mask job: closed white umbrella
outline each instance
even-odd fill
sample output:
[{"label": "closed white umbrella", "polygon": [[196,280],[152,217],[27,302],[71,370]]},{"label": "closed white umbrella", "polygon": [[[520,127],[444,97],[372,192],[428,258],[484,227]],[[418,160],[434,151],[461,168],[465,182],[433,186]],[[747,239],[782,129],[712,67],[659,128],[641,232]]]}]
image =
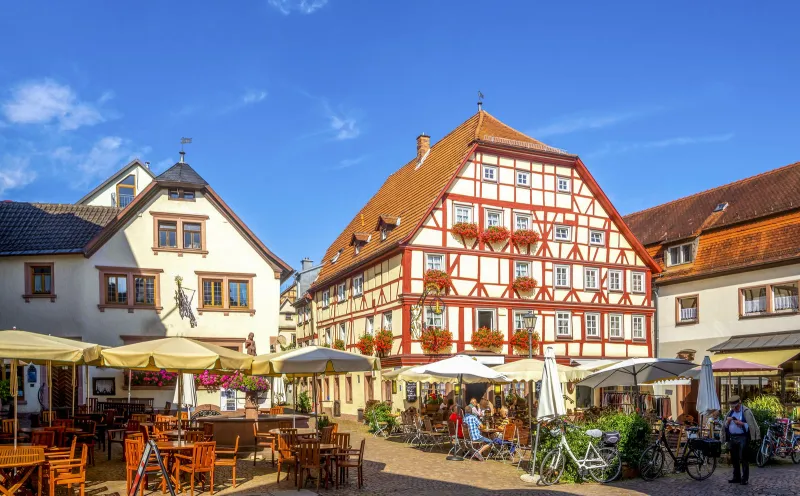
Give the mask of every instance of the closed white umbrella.
[{"label": "closed white umbrella", "polygon": [[194,375],[190,373],[182,373],[182,379],[183,383],[182,385],[183,393],[181,397],[179,390],[181,385],[176,380],[176,387],[173,398],[173,404],[184,404],[189,408],[197,406],[197,396]]},{"label": "closed white umbrella", "polygon": [[702,363],[699,381],[699,388],[696,407],[699,415],[707,415],[712,411],[721,409],[719,399],[716,391],[712,363],[709,357],[705,356]]},{"label": "closed white umbrella", "polygon": [[676,377],[695,366],[691,361],[680,359],[658,358],[632,358],[607,367],[586,377],[578,385],[590,387],[631,386],[638,387],[639,385],[662,379]]},{"label": "closed white umbrella", "polygon": [[[555,357],[555,353],[553,347],[547,347],[545,351],[545,357],[542,375],[542,380],[536,419],[541,420],[566,415],[566,409],[564,401],[559,372]],[[537,479],[534,474],[536,463],[536,452],[538,448],[540,429],[541,423],[538,423],[535,443],[532,455],[531,472],[530,476],[522,479],[531,482],[536,482]]]}]

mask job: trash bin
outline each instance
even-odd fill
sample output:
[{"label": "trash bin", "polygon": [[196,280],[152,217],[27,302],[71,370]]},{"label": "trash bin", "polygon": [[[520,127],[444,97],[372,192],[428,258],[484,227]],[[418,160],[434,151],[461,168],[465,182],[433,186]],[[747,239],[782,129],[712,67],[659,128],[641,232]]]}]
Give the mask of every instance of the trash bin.
[{"label": "trash bin", "polygon": [[357,411],[357,416],[358,422],[364,422],[364,409],[362,408],[358,408]]},{"label": "trash bin", "polygon": [[336,417],[340,417],[341,415],[341,405],[339,400],[335,400],[333,406],[333,416]]}]

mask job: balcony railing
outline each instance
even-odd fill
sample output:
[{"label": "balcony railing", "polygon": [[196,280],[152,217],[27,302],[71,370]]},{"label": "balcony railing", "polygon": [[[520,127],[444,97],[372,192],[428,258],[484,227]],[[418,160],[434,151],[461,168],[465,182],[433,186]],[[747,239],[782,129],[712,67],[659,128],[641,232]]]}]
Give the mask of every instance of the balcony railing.
[{"label": "balcony railing", "polygon": [[744,300],[744,314],[751,314],[762,313],[766,312],[767,308],[766,302],[766,297],[760,297],[755,299],[749,300]]},{"label": "balcony railing", "polygon": [[683,321],[693,321],[697,319],[697,307],[691,308],[680,308],[680,319],[683,323]]},{"label": "balcony railing", "polygon": [[119,206],[120,208],[124,208],[133,201],[135,195],[120,194],[118,198],[119,202]]},{"label": "balcony railing", "polygon": [[788,295],[786,296],[775,296],[774,301],[774,311],[798,311],[798,295]]}]

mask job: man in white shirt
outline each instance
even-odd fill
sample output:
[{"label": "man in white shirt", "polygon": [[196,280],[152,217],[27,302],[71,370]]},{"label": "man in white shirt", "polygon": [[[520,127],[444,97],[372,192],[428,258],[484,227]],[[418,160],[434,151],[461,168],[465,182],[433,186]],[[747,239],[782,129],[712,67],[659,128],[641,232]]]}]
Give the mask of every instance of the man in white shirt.
[{"label": "man in white shirt", "polygon": [[760,430],[751,410],[741,403],[739,396],[730,396],[729,402],[731,409],[725,418],[725,431],[730,450],[733,469],[733,478],[727,482],[732,483],[739,483],[746,486],[749,482],[748,445],[750,440],[758,440],[760,436]]}]

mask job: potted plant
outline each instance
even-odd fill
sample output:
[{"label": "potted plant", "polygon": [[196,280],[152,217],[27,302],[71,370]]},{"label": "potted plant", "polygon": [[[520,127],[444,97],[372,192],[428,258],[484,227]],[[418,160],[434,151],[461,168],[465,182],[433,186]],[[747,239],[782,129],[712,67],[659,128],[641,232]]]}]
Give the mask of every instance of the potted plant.
[{"label": "potted plant", "polygon": [[345,349],[345,344],[344,340],[340,339],[336,339],[334,342],[333,348],[335,349],[344,351]]},{"label": "potted plant", "polygon": [[477,350],[492,350],[501,348],[503,344],[503,335],[501,331],[488,328],[489,327],[481,327],[473,332],[471,342],[473,347]]},{"label": "potted plant", "polygon": [[477,239],[479,235],[477,224],[475,223],[460,222],[453,225],[451,229],[453,235],[458,236],[462,239],[462,242],[469,239]]},{"label": "potted plant", "polygon": [[494,244],[503,242],[510,238],[510,232],[506,227],[502,226],[491,226],[481,233],[480,238],[484,243]]},{"label": "potted plant", "polygon": [[248,419],[256,419],[258,415],[259,394],[269,391],[270,385],[264,377],[249,376],[237,371],[232,374],[222,376],[220,383],[221,388],[240,391],[245,393],[245,417]]},{"label": "potted plant", "polygon": [[3,405],[3,409],[9,412],[9,416],[13,416],[13,397],[11,393],[10,384],[10,380],[6,379],[2,379],[0,382],[0,403]]},{"label": "potted plant", "polygon": [[539,241],[539,233],[535,231],[527,229],[516,229],[511,236],[511,240],[518,246],[523,246],[535,244]]},{"label": "potted plant", "polygon": [[512,284],[513,289],[520,293],[530,293],[536,288],[538,283],[534,278],[526,276],[521,276],[516,278]]},{"label": "potted plant", "polygon": [[427,290],[439,293],[445,292],[451,286],[451,280],[449,275],[445,272],[440,270],[431,269],[426,271],[423,280],[424,285]]},{"label": "potted plant", "polygon": [[367,334],[363,334],[359,339],[358,343],[356,343],[356,347],[362,355],[370,356],[374,354],[375,345],[373,336]]},{"label": "potted plant", "polygon": [[379,357],[383,357],[387,356],[391,353],[393,342],[393,334],[391,330],[386,329],[382,329],[376,333],[373,340],[375,348]]},{"label": "potted plant", "polygon": [[[514,351],[521,355],[528,355],[529,341],[528,331],[524,329],[518,329],[512,335],[509,342]],[[537,356],[540,339],[538,332],[534,332],[532,336],[532,355]]]},{"label": "potted plant", "polygon": [[422,348],[424,353],[433,354],[437,354],[446,350],[452,346],[452,335],[450,331],[437,327],[426,327],[421,333],[420,339]]}]

